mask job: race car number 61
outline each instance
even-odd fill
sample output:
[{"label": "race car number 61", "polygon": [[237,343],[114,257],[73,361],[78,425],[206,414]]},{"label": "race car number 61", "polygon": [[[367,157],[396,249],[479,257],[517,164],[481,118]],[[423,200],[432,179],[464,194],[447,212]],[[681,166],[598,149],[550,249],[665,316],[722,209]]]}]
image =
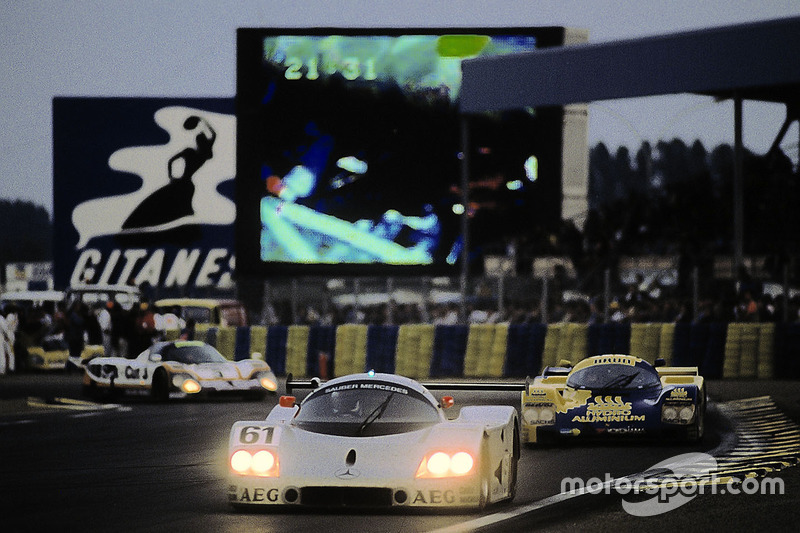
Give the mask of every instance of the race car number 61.
[{"label": "race car number 61", "polygon": [[272,441],[274,431],[274,427],[246,426],[241,430],[240,437],[240,442],[244,444],[255,444],[261,442],[265,444],[270,444]]}]

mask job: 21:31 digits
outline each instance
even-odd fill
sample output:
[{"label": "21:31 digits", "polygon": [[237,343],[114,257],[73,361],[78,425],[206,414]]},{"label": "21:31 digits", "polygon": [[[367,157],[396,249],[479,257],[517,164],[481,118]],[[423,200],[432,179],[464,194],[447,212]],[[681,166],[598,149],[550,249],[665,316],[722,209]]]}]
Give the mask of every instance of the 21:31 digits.
[{"label": "21:31 digits", "polygon": [[[332,68],[327,65],[323,67],[324,73],[330,75],[338,72],[347,80],[356,80],[360,78],[366,80],[375,80],[377,76],[375,61],[373,58],[362,60],[356,57],[346,57],[341,62]],[[320,67],[317,58],[311,58],[304,60],[302,57],[292,56],[286,59],[285,64],[287,68],[285,72],[285,78],[288,80],[296,80],[304,78],[311,80],[319,79],[320,73]]]}]

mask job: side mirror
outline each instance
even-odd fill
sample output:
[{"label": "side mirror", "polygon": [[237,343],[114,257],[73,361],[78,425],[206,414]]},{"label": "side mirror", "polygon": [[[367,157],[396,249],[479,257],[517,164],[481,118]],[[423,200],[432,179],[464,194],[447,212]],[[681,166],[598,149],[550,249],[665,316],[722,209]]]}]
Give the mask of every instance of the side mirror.
[{"label": "side mirror", "polygon": [[157,353],[153,354],[152,353],[149,357],[149,360],[152,362],[161,362],[162,360],[162,355]]},{"label": "side mirror", "polygon": [[290,408],[295,406],[296,404],[296,397],[294,396],[281,396],[279,401],[279,405],[282,407],[288,407]]},{"label": "side mirror", "polygon": [[665,359],[661,358],[657,358],[654,362],[654,367],[661,367],[666,366],[666,362]]},{"label": "side mirror", "polygon": [[251,354],[251,358],[254,359],[258,360],[262,360],[264,359],[263,354],[262,354],[259,352],[254,352]]},{"label": "side mirror", "polygon": [[453,407],[454,403],[454,398],[451,396],[443,396],[441,400],[441,405],[443,409],[447,409]]},{"label": "side mirror", "polygon": [[569,360],[563,359],[561,361],[560,359],[558,366],[560,367],[564,367],[569,368],[573,367],[573,363]]}]

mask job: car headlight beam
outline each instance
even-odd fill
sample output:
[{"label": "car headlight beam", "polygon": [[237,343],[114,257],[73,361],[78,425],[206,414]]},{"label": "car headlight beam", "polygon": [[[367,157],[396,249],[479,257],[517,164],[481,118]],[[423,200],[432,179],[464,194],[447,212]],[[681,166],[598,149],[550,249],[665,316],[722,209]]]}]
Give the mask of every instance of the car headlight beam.
[{"label": "car headlight beam", "polygon": [[678,415],[680,420],[685,423],[687,423],[693,418],[694,414],[694,406],[686,406],[681,409]]},{"label": "car headlight beam", "polygon": [[269,377],[265,376],[261,376],[259,380],[260,385],[265,389],[269,391],[273,392],[277,390],[277,383]]},{"label": "car headlight beam", "polygon": [[437,451],[426,456],[421,462],[416,475],[417,478],[434,478],[455,477],[467,475],[473,471],[475,463],[474,457],[469,452],[463,451],[451,452]]},{"label": "car headlight beam", "polygon": [[251,450],[239,449],[230,456],[230,467],[236,473],[243,475],[252,475],[264,477],[276,477],[279,471],[277,457],[273,451],[264,449],[256,450]]}]

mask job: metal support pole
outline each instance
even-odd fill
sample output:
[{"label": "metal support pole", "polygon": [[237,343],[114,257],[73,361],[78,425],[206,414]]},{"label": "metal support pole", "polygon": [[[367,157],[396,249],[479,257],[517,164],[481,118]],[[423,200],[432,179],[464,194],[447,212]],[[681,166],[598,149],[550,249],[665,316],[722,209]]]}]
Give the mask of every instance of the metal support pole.
[{"label": "metal support pole", "polygon": [[541,308],[541,316],[543,324],[548,324],[549,322],[548,310],[549,290],[549,277],[545,276],[542,279],[542,293],[540,306]]},{"label": "metal support pole", "polygon": [[609,323],[611,318],[609,314],[611,301],[611,270],[607,268],[604,272],[604,323]]},{"label": "metal support pole", "polygon": [[789,275],[789,265],[784,263],[783,268],[783,293],[782,297],[783,301],[783,323],[789,323],[789,308],[790,298]]},{"label": "metal support pole", "polygon": [[358,318],[360,309],[359,299],[360,287],[359,278],[354,278],[353,283],[353,289],[354,305],[353,309],[354,311],[353,315]]},{"label": "metal support pole", "polygon": [[692,271],[693,300],[693,312],[692,316],[694,320],[698,316],[699,312],[699,270],[697,266],[695,266]]},{"label": "metal support pole", "polygon": [[395,303],[393,294],[394,290],[393,278],[391,276],[386,278],[387,305],[387,324],[394,324],[394,314]]},{"label": "metal support pole", "polygon": [[734,275],[738,276],[740,270],[743,264],[744,217],[743,200],[743,139],[742,116],[742,97],[737,93],[734,97],[734,127],[735,131],[734,152],[734,248],[734,266],[735,270]]},{"label": "metal support pole", "polygon": [[497,311],[499,317],[503,317],[505,309],[504,294],[505,289],[504,286],[505,277],[502,273],[498,276],[497,283],[498,302]]},{"label": "metal support pole", "polygon": [[299,324],[298,315],[298,281],[296,278],[292,278],[291,283],[291,302],[292,320],[293,324]]}]

